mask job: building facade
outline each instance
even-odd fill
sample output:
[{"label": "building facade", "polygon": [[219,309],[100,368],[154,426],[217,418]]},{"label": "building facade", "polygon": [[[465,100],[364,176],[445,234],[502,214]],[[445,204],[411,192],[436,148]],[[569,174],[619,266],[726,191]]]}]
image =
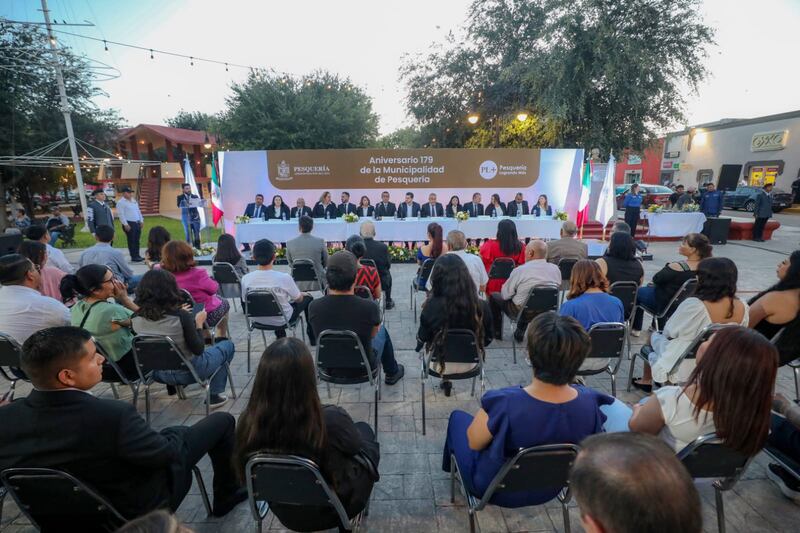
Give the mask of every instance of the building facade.
[{"label": "building facade", "polygon": [[617,162],[614,179],[616,184],[627,184],[636,182],[646,184],[660,184],[660,170],[664,139],[660,138],[651,146],[645,149],[643,153],[639,154],[632,151],[626,150]]}]

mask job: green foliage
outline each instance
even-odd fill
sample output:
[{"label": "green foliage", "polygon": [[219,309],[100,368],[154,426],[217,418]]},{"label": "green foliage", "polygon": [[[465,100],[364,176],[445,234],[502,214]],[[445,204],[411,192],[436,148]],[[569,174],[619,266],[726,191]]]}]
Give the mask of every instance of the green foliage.
[{"label": "green foliage", "polygon": [[423,140],[421,131],[415,127],[404,127],[386,135],[379,137],[376,142],[376,147],[386,149],[406,149],[421,148],[426,144]]},{"label": "green foliage", "polygon": [[251,73],[245,82],[232,84],[232,95],[226,100],[227,108],[222,117],[221,131],[226,140],[237,149],[315,149],[367,147],[373,145],[377,136],[378,116],[373,112],[370,98],[359,88],[335,74],[319,71],[307,76],[296,78],[258,71]]},{"label": "green foliage", "polygon": [[[182,240],[184,235],[183,227],[180,220],[170,218],[162,216],[146,216],[144,220],[144,225],[141,243],[145,247],[148,233],[152,227],[159,225],[164,227],[170,234],[173,239]],[[95,240],[91,233],[79,231],[83,224],[81,220],[77,225],[75,233],[75,244],[67,248],[86,248],[95,244]],[[112,245],[117,248],[127,248],[127,242],[121,224],[118,219],[115,219],[115,236]],[[204,243],[215,243],[221,233],[220,229],[211,227],[210,229],[203,228],[201,231],[201,238]],[[63,242],[59,240],[58,247],[60,248],[65,247]]]},{"label": "green foliage", "polygon": [[[693,89],[708,75],[703,63],[707,46],[713,43],[713,30],[702,23],[699,0],[474,0],[461,39],[452,34],[424,57],[406,57],[401,74],[408,87],[407,107],[422,126],[449,127],[462,132],[467,146],[490,146],[496,132],[493,121],[500,121],[500,145],[574,146],[590,148],[643,150],[655,136],[655,132],[684,121],[682,87]],[[525,109],[533,120],[522,136],[509,130],[514,114]],[[470,111],[481,114],[480,124],[470,129],[465,118]]]},{"label": "green foliage", "polygon": [[169,127],[189,129],[191,130],[213,132],[217,131],[219,127],[219,121],[216,116],[197,111],[193,112],[189,112],[182,109],[173,117],[169,118],[165,121]]}]

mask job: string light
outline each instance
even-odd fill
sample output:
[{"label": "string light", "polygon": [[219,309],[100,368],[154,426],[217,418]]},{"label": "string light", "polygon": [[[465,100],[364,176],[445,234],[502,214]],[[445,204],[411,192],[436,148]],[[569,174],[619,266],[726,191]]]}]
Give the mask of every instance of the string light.
[{"label": "string light", "polygon": [[190,66],[194,66],[194,62],[193,60],[194,58],[190,56]]},{"label": "string light", "polygon": [[104,49],[107,53],[109,51],[108,48],[107,43],[104,39],[103,41],[104,45]]},{"label": "string light", "polygon": [[152,48],[151,50],[150,48],[150,59],[154,59],[153,52]]},{"label": "string light", "polygon": [[227,72],[229,71],[228,66],[227,62],[226,64],[225,62],[225,71]]}]

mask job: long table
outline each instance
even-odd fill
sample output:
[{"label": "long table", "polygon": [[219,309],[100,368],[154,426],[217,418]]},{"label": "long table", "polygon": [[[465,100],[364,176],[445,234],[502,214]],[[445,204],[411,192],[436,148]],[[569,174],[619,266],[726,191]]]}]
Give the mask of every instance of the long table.
[{"label": "long table", "polygon": [[[424,218],[399,220],[395,219],[373,220],[376,228],[376,239],[383,241],[423,241],[427,239],[427,225],[434,221],[442,226],[444,235],[451,230],[457,229],[464,232],[467,238],[478,239],[493,238],[496,234],[498,222],[504,218],[515,221],[519,238],[537,237],[547,239],[558,239],[562,221],[531,216],[521,217],[475,217],[462,222],[452,218]],[[263,238],[268,238],[274,242],[286,242],[299,234],[297,220],[287,221],[274,220],[236,224],[236,239],[238,243],[253,242]],[[360,225],[363,221],[372,219],[362,218],[353,224],[338,220],[315,219],[312,234],[329,242],[342,242],[352,235],[359,233]]]},{"label": "long table", "polygon": [[642,216],[648,220],[649,231],[649,235],[655,237],[677,237],[684,236],[690,233],[697,233],[701,232],[706,221],[706,216],[701,212],[673,212],[651,213],[643,210]]}]

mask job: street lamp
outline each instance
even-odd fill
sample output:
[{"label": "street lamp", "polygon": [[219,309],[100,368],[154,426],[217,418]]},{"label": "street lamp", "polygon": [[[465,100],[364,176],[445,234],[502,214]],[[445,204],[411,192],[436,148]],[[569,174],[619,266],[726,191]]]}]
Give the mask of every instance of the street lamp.
[{"label": "street lamp", "polygon": [[479,121],[479,115],[476,113],[470,113],[472,114],[468,115],[467,120],[470,124],[474,125],[475,124]]},{"label": "street lamp", "polygon": [[516,117],[519,122],[524,122],[526,121],[528,117],[528,113],[523,111],[517,114]]},{"label": "street lamp", "polygon": [[204,142],[204,148],[206,149],[210,149],[212,145],[211,144],[208,134],[206,132]]}]

